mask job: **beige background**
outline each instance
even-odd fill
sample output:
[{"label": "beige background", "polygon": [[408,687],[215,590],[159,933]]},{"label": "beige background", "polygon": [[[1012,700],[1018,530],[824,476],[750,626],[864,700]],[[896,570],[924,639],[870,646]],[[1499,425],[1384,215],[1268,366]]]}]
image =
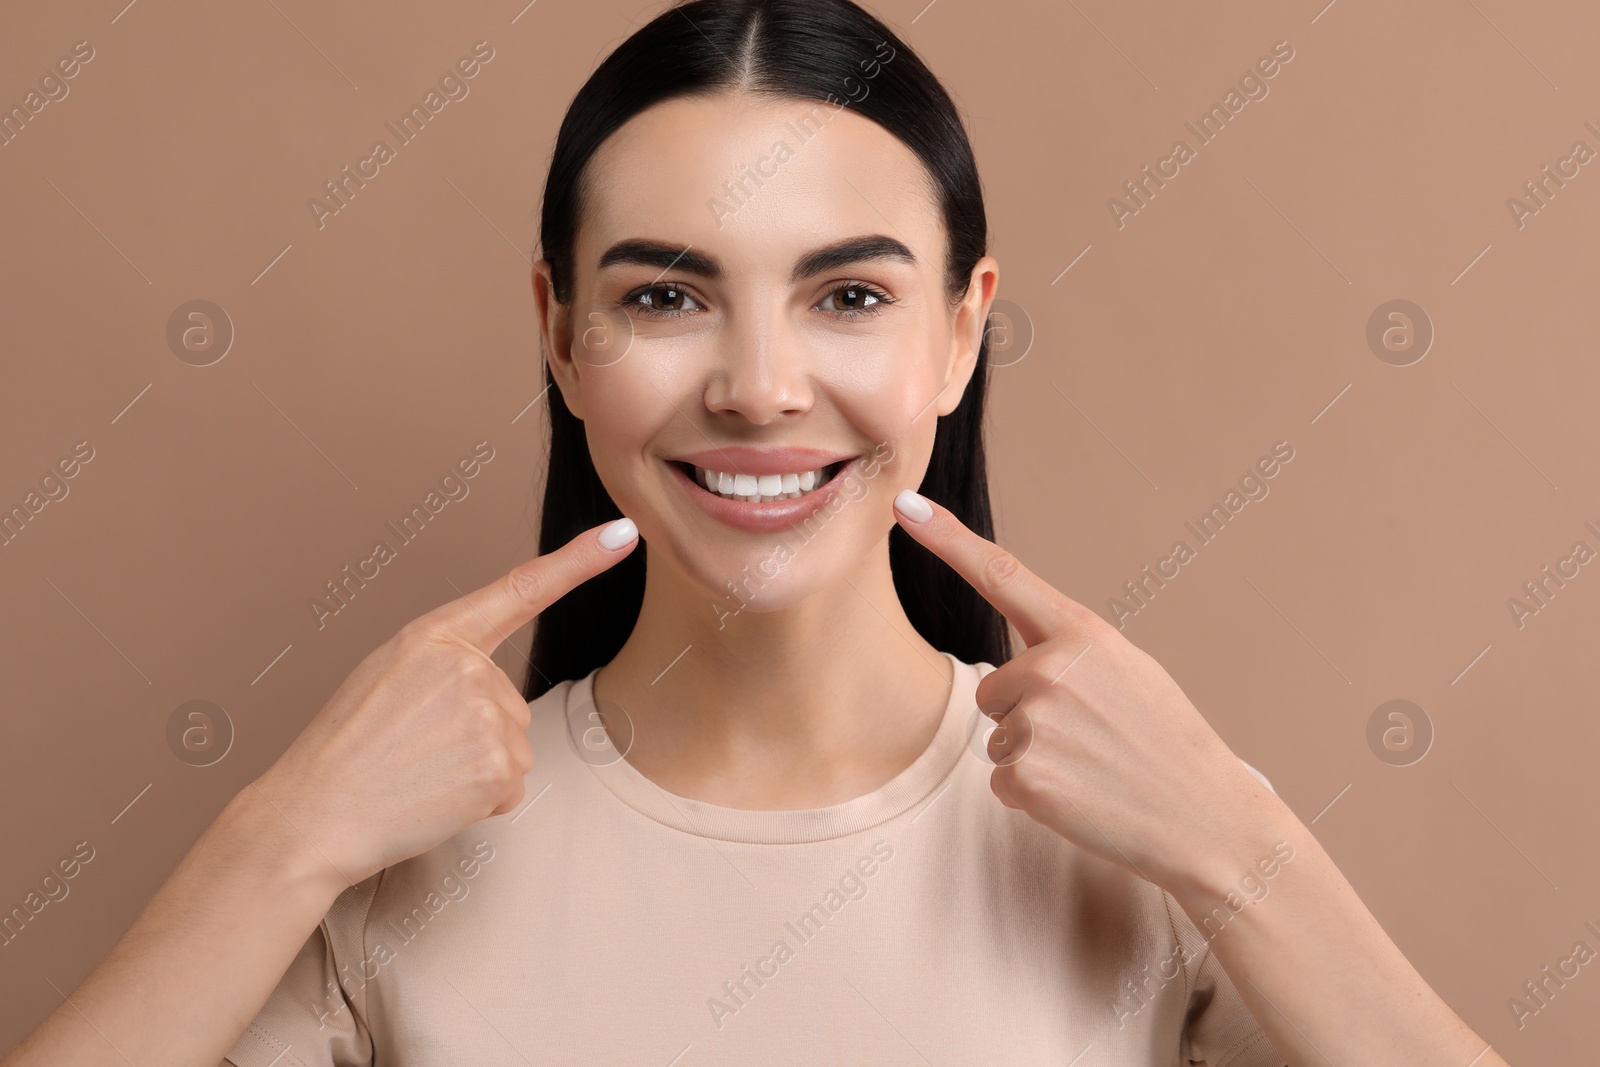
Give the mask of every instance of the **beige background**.
[{"label": "beige background", "polygon": [[[1599,9],[1576,2],[1314,0],[1231,4],[889,0],[874,6],[945,81],[967,117],[984,179],[1003,296],[1035,334],[1026,356],[995,371],[992,428],[1000,539],[1063,592],[1100,610],[1177,539],[1281,439],[1295,458],[1127,624],[1127,635],[1165,665],[1236,752],[1266,773],[1438,992],[1513,1064],[1573,1063],[1592,1055],[1600,966],[1588,966],[1519,1030],[1506,1001],[1600,926],[1593,637],[1600,614],[1600,565],[1588,565],[1519,629],[1506,602],[1600,527],[1593,280],[1600,164],[1586,166],[1519,228],[1506,202],[1600,126]],[[95,857],[0,955],[0,1047],[19,1041],[109,948],[226,799],[267,767],[361,657],[409,618],[492,577],[532,552],[544,438],[543,383],[527,277],[547,157],[564,107],[600,56],[658,9],[654,3],[315,4],[275,0],[226,5],[117,1],[16,6],[0,17],[0,106],[10,107],[82,39],[95,55],[0,154],[4,387],[0,394],[0,508],[11,509],[82,439],[95,456],[0,554],[5,630],[0,910],[10,910],[81,840]],[[484,438],[496,451],[470,488],[320,632],[306,603]],[[305,204],[482,39],[496,51],[469,87],[321,230]],[[1281,39],[1295,57],[1122,228],[1107,201],[1154,161]],[[213,766],[188,766],[167,747],[168,718],[192,698],[225,708],[237,737]],[[194,298],[219,304],[236,334],[224,359],[197,368],[168,348],[168,317]],[[1367,720],[1392,698],[1417,703],[1436,732],[1424,759],[1395,767],[1368,748]],[[1368,317],[1394,298],[1419,304],[1436,334],[1421,361],[1395,367],[1367,345]]]}]

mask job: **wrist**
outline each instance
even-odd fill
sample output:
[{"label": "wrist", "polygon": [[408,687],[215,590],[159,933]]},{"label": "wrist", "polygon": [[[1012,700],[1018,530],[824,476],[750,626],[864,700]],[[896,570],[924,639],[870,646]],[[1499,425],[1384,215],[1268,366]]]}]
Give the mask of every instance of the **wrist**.
[{"label": "wrist", "polygon": [[1199,925],[1202,917],[1217,915],[1220,907],[1235,915],[1247,904],[1263,899],[1287,867],[1292,867],[1297,857],[1303,859],[1312,841],[1305,827],[1277,797],[1263,794],[1252,806],[1252,814],[1225,828],[1219,840],[1192,857],[1175,871],[1166,887],[1188,916]]},{"label": "wrist", "polygon": [[285,815],[252,781],[226,804],[208,831],[208,846],[219,864],[246,871],[298,899],[321,905],[323,913],[350,884],[341,871]]}]

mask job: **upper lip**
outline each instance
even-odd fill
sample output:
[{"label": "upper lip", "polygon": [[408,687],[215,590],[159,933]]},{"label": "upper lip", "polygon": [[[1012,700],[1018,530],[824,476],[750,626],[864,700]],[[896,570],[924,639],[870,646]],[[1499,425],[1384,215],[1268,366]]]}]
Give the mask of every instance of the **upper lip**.
[{"label": "upper lip", "polygon": [[775,447],[725,446],[669,457],[704,469],[754,475],[796,473],[822,468],[838,462],[853,458],[854,453],[840,453],[822,449],[795,446]]}]

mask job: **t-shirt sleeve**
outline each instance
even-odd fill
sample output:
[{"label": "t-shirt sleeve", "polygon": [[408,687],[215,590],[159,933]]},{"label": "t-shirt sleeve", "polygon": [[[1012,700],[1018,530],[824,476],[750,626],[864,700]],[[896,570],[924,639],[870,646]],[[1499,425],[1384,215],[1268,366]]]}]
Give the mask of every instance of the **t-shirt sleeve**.
[{"label": "t-shirt sleeve", "polygon": [[1286,1067],[1287,1060],[1269,1040],[1218,959],[1211,952],[1210,944],[1169,894],[1164,894],[1176,938],[1187,948],[1192,976],[1180,1048],[1180,1064],[1210,1067]]},{"label": "t-shirt sleeve", "polygon": [[342,892],[316,929],[312,931],[252,1023],[225,1056],[223,1067],[372,1067],[375,1052],[366,1021],[363,971],[369,966],[363,958],[366,916],[382,872]]}]

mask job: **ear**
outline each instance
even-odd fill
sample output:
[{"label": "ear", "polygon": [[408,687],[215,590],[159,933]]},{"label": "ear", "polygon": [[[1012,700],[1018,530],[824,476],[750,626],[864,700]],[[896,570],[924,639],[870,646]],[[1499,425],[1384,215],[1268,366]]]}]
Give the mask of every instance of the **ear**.
[{"label": "ear", "polygon": [[944,388],[939,396],[936,409],[941,416],[951,413],[959,404],[976,365],[978,354],[983,342],[989,310],[994,298],[998,283],[999,263],[993,256],[983,256],[974,264],[966,294],[957,309],[948,357]]},{"label": "ear", "polygon": [[575,367],[572,350],[573,338],[570,319],[570,308],[555,301],[550,262],[542,257],[533,266],[531,279],[539,321],[540,334],[547,363],[568,410],[579,419],[583,418],[580,377]]}]

